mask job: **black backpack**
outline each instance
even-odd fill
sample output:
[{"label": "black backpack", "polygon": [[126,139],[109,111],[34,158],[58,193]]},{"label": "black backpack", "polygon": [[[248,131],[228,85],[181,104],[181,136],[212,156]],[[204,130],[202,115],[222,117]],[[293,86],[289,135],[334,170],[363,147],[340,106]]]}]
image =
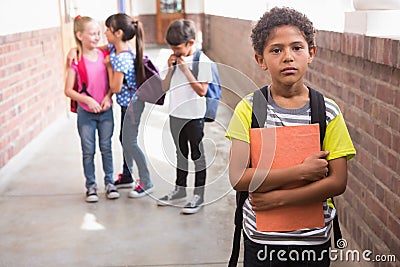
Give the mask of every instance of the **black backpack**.
[{"label": "black backpack", "polygon": [[[236,267],[238,261],[240,249],[240,241],[242,233],[243,213],[243,205],[249,195],[247,191],[237,191],[236,196],[235,225],[232,249],[228,267]],[[323,95],[310,87],[308,87],[310,100],[311,114],[311,123],[319,123],[320,133],[320,146],[322,147],[326,129],[326,109]],[[251,128],[258,128],[263,127],[267,116],[267,91],[268,85],[255,91],[253,98],[252,119]],[[337,244],[337,240],[342,239],[337,213],[333,221],[334,239],[335,247]]]}]

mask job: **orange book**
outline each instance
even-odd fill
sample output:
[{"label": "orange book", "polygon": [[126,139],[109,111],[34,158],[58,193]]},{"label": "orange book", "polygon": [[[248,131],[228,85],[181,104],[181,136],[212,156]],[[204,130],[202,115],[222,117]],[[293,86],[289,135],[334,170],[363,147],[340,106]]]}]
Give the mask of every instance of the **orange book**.
[{"label": "orange book", "polygon": [[[251,162],[253,168],[269,168],[273,169],[284,168],[296,165],[301,164],[305,158],[321,150],[320,149],[319,124],[311,124],[309,125],[287,126],[272,128],[254,128],[250,129],[250,144]],[[315,228],[324,226],[323,202],[317,202],[306,205],[281,207],[269,210],[256,212],[256,225],[258,231],[269,232],[281,232],[297,230],[307,228]],[[288,189],[302,186],[306,183],[299,182],[284,186],[283,189]]]}]

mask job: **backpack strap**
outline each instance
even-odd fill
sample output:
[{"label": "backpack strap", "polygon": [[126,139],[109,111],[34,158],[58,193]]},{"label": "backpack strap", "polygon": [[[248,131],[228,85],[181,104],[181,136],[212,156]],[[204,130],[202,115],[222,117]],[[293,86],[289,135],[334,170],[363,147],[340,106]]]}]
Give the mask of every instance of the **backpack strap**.
[{"label": "backpack strap", "polygon": [[197,79],[199,71],[199,64],[200,56],[202,52],[201,50],[197,50],[194,52],[193,59],[192,68],[192,72],[193,76]]},{"label": "backpack strap", "polygon": [[263,128],[267,117],[267,92],[268,86],[267,86],[255,91],[253,95],[252,117],[251,128]]},{"label": "backpack strap", "polygon": [[322,147],[326,129],[326,110],[325,103],[323,95],[319,92],[310,87],[308,87],[309,91],[310,104],[311,112],[311,122],[312,124],[317,123],[319,123],[320,137],[320,146],[322,150]]},{"label": "backpack strap", "polygon": [[[322,149],[323,142],[326,130],[326,108],[324,99],[323,95],[319,92],[309,87],[310,98],[311,114],[311,123],[319,123],[320,133],[320,144]],[[337,212],[333,220],[333,226],[334,244],[335,248],[339,248],[338,246],[338,242],[342,237],[338,216]],[[331,199],[334,206],[335,206],[333,196]]]},{"label": "backpack strap", "polygon": [[81,89],[79,92],[80,94],[84,93],[89,96],[91,97],[87,90],[88,86],[88,79],[85,62],[83,55],[81,59],[78,63],[78,72],[81,83]]},{"label": "backpack strap", "polygon": [[[238,261],[240,249],[240,242],[242,233],[243,213],[243,206],[249,194],[247,191],[236,191],[236,200],[235,221],[235,226],[231,256],[229,262],[228,267],[236,267]],[[251,128],[260,128],[264,126],[267,115],[267,90],[268,86],[267,86],[255,91],[253,96],[252,119]]]}]

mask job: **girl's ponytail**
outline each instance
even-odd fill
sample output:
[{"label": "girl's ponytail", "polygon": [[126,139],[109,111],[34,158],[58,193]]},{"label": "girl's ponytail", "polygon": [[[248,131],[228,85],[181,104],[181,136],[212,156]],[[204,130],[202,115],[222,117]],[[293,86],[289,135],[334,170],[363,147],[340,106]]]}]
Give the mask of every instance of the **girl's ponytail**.
[{"label": "girl's ponytail", "polygon": [[75,41],[77,46],[77,55],[79,60],[80,60],[83,52],[83,48],[82,43],[78,38],[77,36],[78,32],[84,32],[86,24],[90,22],[94,22],[94,19],[90,17],[86,16],[81,16],[79,15],[75,17],[73,26],[74,36]]},{"label": "girl's ponytail", "polygon": [[133,23],[135,27],[136,31],[136,56],[134,64],[135,64],[136,76],[137,84],[138,88],[145,80],[145,70],[143,60],[144,40],[144,36],[142,24],[141,22],[137,20],[133,20]]}]

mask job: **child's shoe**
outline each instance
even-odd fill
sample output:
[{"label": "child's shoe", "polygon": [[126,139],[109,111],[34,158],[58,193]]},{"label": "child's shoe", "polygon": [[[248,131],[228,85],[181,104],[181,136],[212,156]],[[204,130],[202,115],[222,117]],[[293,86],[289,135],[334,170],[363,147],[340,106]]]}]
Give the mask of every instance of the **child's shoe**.
[{"label": "child's shoe", "polygon": [[114,183],[114,184],[118,189],[121,188],[132,188],[134,183],[132,182],[134,182],[131,176],[130,175],[128,176],[121,174],[120,175],[119,173],[118,178]]},{"label": "child's shoe", "polygon": [[203,202],[203,198],[199,195],[195,194],[190,202],[188,202],[182,210],[182,213],[185,214],[193,214],[198,212],[202,207]]},{"label": "child's shoe", "polygon": [[167,195],[166,195],[158,200],[157,205],[160,206],[164,206],[176,204],[180,203],[186,199],[186,188],[177,186],[175,186],[175,189]]},{"label": "child's shoe", "polygon": [[86,195],[86,202],[93,203],[98,201],[97,188],[96,184],[93,185],[87,190]]},{"label": "child's shoe", "polygon": [[154,185],[150,183],[150,185],[146,186],[140,181],[138,181],[136,185],[135,189],[129,192],[128,197],[131,198],[139,198],[149,194],[153,192],[154,190]]},{"label": "child's shoe", "polygon": [[106,185],[106,197],[109,199],[116,199],[120,197],[120,193],[119,195],[117,188],[112,184],[110,183]]}]

